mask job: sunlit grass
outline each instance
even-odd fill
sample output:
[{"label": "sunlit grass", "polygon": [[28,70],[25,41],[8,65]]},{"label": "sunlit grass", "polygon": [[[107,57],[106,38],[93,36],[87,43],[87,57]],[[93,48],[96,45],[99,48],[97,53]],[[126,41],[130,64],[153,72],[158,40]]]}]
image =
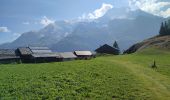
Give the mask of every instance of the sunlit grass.
[{"label": "sunlit grass", "polygon": [[[169,66],[170,57],[169,52],[162,51],[158,51],[153,49],[154,50],[148,50],[134,54],[130,55],[112,56],[103,56],[90,60],[81,60],[66,62],[47,63],[41,64],[16,64],[0,65],[0,99],[102,99],[131,99],[135,100],[138,99],[166,100],[170,99],[170,64]],[[154,59],[156,61],[158,68],[153,70],[150,66]]]}]

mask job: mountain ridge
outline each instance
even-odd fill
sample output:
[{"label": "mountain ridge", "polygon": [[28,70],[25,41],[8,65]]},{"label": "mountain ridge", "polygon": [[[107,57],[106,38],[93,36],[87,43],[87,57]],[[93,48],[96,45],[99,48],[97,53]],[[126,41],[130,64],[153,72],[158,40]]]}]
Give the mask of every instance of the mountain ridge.
[{"label": "mountain ridge", "polygon": [[170,35],[166,35],[168,36],[155,36],[151,38],[143,40],[142,42],[137,43],[133,45],[128,49],[123,53],[128,53],[128,54],[136,52],[149,48],[156,48],[170,50]]},{"label": "mountain ridge", "polygon": [[[102,17],[93,21],[86,21],[71,23],[64,21],[57,21],[53,24],[51,24],[40,30],[36,32],[27,32],[23,34],[17,39],[11,43],[0,45],[0,48],[17,48],[17,47],[30,45],[37,46],[47,46],[51,48],[52,50],[57,51],[71,51],[76,49],[81,50],[94,50],[101,45],[106,44],[104,43],[111,44],[116,40],[117,40],[119,45],[122,50],[127,48],[131,45],[146,38],[153,36],[157,34],[159,30],[160,24],[160,23],[165,19],[160,17],[149,14],[140,10],[127,12],[125,8],[124,7],[126,17],[124,18],[112,18],[112,16],[123,16],[121,15],[125,13],[116,14],[114,10],[115,9],[113,9],[107,13]],[[110,20],[109,18],[108,16],[110,16]],[[150,23],[147,22],[149,21]]]}]

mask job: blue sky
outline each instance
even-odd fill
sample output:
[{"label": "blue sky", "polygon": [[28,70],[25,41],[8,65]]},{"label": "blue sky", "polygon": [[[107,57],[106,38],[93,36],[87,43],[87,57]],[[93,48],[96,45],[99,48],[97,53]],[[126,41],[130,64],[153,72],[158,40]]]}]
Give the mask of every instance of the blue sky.
[{"label": "blue sky", "polygon": [[[86,13],[94,11],[96,9],[101,7],[102,3],[108,3],[114,5],[118,4],[119,6],[125,5],[124,2],[117,0],[118,1],[114,0],[0,0],[0,13],[1,11],[0,18],[0,27],[7,27],[9,31],[7,33],[6,31],[0,32],[0,43],[2,43],[14,40],[15,39],[20,35],[20,33],[26,32],[32,30],[37,30],[43,27],[44,27],[40,22],[42,18],[46,17],[47,18],[52,20],[56,20],[75,19],[82,15],[84,13]],[[122,4],[121,4],[117,2],[122,2]]]},{"label": "blue sky", "polygon": [[[129,6],[134,9],[139,8],[145,11],[156,15],[165,16],[169,13],[170,13],[170,1],[168,0],[0,0],[0,44],[5,42],[9,42],[15,40],[21,33],[26,32],[32,30],[37,30],[42,28],[49,23],[51,23],[56,20],[65,20],[76,19],[80,17],[84,14],[86,13],[87,14],[93,12],[97,9],[101,8],[103,3],[106,4],[112,5],[112,8],[116,7]],[[163,9],[164,11],[165,12],[160,14],[160,7],[162,11]],[[48,22],[47,24],[45,23]]]}]

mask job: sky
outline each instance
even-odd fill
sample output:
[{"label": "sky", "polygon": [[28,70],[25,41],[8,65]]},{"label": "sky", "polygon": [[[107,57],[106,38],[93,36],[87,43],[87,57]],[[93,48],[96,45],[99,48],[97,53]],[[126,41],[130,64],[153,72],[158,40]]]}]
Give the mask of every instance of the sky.
[{"label": "sky", "polygon": [[147,12],[158,16],[165,17],[169,17],[170,15],[170,0],[0,0],[0,44],[7,42],[10,42],[14,40],[19,37],[22,33],[27,32],[33,30],[38,30],[46,26],[51,23],[53,23],[57,20],[61,20],[84,19],[96,19],[103,16],[108,10],[113,9],[116,7],[128,7],[132,10],[140,9]]}]

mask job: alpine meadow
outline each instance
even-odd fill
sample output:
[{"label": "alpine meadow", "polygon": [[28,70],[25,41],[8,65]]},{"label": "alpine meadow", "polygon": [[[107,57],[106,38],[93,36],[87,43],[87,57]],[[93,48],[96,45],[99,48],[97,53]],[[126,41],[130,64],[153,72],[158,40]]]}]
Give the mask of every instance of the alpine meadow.
[{"label": "alpine meadow", "polygon": [[[166,100],[170,99],[170,72],[170,66],[169,62],[170,58],[170,54],[168,51],[164,51],[155,49],[148,49],[135,54],[127,55],[123,55],[117,56],[109,55],[101,56],[89,61],[85,60],[74,61],[66,62],[46,63],[42,64],[13,64],[1,65],[0,76],[1,83],[0,84],[0,93],[1,99],[119,99],[129,99]],[[151,66],[154,58],[157,62],[158,69],[152,69]]]},{"label": "alpine meadow", "polygon": [[92,0],[42,0],[1,0],[0,3],[0,84],[0,100],[170,100],[170,0],[98,0],[100,1]]}]

